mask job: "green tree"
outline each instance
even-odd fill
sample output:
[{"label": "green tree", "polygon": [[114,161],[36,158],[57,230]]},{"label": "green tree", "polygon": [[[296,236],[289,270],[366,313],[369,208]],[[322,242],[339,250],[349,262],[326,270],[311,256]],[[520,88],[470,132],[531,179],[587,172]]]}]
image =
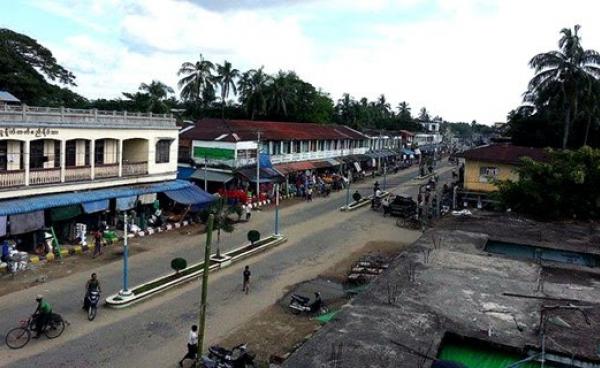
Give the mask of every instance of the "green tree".
[{"label": "green tree", "polygon": [[69,90],[50,83],[47,81],[56,82],[65,86],[75,86],[75,77],[73,73],[59,64],[51,52],[32,38],[5,28],[0,28],[0,90],[6,90],[13,94],[25,103],[32,105],[81,105],[87,103],[84,98]]},{"label": "green tree", "polygon": [[561,29],[561,37],[558,44],[560,49],[536,55],[530,60],[530,66],[535,70],[535,75],[529,83],[529,93],[534,94],[544,94],[544,90],[559,87],[564,103],[563,111],[564,121],[563,125],[562,148],[566,148],[569,142],[569,137],[572,119],[578,115],[578,105],[580,97],[579,89],[585,89],[590,88],[591,82],[600,76],[600,55],[594,50],[585,50],[581,45],[579,33],[580,26],[576,25],[573,29],[565,28]]},{"label": "green tree", "polygon": [[214,69],[214,64],[211,62],[203,58],[201,53],[197,62],[184,62],[181,66],[177,74],[179,76],[183,76],[178,83],[178,87],[181,89],[180,94],[182,99],[190,101],[200,102],[200,100],[205,99],[211,95],[205,91],[212,90],[212,94],[214,95],[214,77],[212,73]]},{"label": "green tree", "polygon": [[128,93],[124,92],[123,94],[132,104],[133,110],[156,113],[166,113],[170,110],[167,101],[168,97],[174,93],[174,89],[159,81],[154,80],[149,84],[141,83],[138,89],[138,92],[132,93]]},{"label": "green tree", "polygon": [[256,230],[251,230],[247,233],[247,237],[248,241],[250,241],[252,246],[255,245],[253,244],[259,240],[260,240],[260,233]]},{"label": "green tree", "polygon": [[497,197],[505,207],[510,208],[515,211],[547,219],[600,219],[600,150],[584,146],[576,151],[567,150],[549,151],[549,160],[545,162],[539,162],[528,159],[523,159],[522,164],[517,170],[519,177],[518,182],[502,181],[498,183],[499,187]]},{"label": "green tree", "polygon": [[220,244],[220,239],[221,231],[229,233],[234,231],[234,220],[230,217],[234,214],[238,215],[238,220],[239,220],[243,212],[240,206],[228,206],[227,203],[226,198],[221,197],[211,206],[209,213],[214,214],[214,227],[217,231],[217,250],[216,254],[219,259],[221,257]]},{"label": "green tree", "polygon": [[426,108],[424,107],[422,107],[419,113],[419,117],[418,119],[422,122],[429,122],[430,120],[430,115]]},{"label": "green tree", "polygon": [[226,101],[231,90],[235,96],[237,94],[236,81],[240,74],[238,69],[233,68],[232,64],[229,61],[225,60],[223,64],[217,64],[217,75],[215,78],[220,88],[222,109],[221,112],[221,117],[224,118],[225,113]]},{"label": "green tree", "polygon": [[244,72],[238,82],[238,89],[240,92],[240,99],[245,111],[250,115],[251,120],[254,120],[257,116],[266,114],[267,104],[266,90],[271,79],[271,77],[264,72],[264,67],[261,66],[259,69],[252,69]]},{"label": "green tree", "polygon": [[402,101],[402,102],[398,104],[398,118],[403,122],[408,122],[412,121],[411,109],[409,105],[406,101]]}]

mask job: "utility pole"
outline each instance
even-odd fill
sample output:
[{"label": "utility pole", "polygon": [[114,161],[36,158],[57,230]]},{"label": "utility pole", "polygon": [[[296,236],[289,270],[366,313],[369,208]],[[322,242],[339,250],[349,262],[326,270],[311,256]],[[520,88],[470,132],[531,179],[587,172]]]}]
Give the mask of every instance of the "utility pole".
[{"label": "utility pole", "polygon": [[384,161],[383,174],[384,175],[383,180],[383,191],[386,191],[387,183],[387,162]]},{"label": "utility pole", "polygon": [[256,161],[257,159],[256,170],[256,193],[257,203],[260,199],[260,147],[261,133],[259,130],[257,133],[257,156]]},{"label": "utility pole", "polygon": [[118,293],[122,296],[131,296],[132,292],[128,290],[128,226],[127,211],[124,211],[124,241],[123,248],[124,246],[123,256],[123,289]]},{"label": "utility pole", "polygon": [[205,326],[207,302],[208,283],[208,279],[210,259],[211,246],[213,225],[214,221],[214,215],[210,214],[207,221],[206,243],[202,279],[202,289],[199,316],[198,346],[197,360],[199,360],[202,355],[204,339]]},{"label": "utility pole", "polygon": [[204,167],[204,189],[207,193],[208,190],[207,187],[208,183],[207,176],[207,157],[205,154]]},{"label": "utility pole", "polygon": [[351,176],[351,172],[349,169],[348,174],[348,182],[346,196],[346,207],[348,207],[350,202],[350,190]]},{"label": "utility pole", "polygon": [[378,161],[377,168],[379,172],[381,169],[381,155],[383,146],[382,137],[382,131],[380,128],[379,135],[379,148]]}]

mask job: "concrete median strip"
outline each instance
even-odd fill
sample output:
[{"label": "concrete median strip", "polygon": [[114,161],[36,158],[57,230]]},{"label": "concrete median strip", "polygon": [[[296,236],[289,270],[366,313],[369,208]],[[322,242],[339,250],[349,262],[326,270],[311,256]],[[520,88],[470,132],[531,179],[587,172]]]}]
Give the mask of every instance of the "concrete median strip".
[{"label": "concrete median strip", "polygon": [[[106,305],[112,308],[124,308],[132,305],[178,285],[194,280],[203,275],[204,267],[204,260],[176,273],[171,273],[130,288],[131,295],[123,296],[118,293],[108,296],[105,301]],[[281,235],[273,235],[269,237],[261,239],[252,245],[248,243],[223,254],[223,261],[217,260],[213,254],[210,258],[209,271],[212,272],[228,266],[233,263],[265,251],[271,248],[286,242],[287,238]]]},{"label": "concrete median strip", "polygon": [[[370,204],[373,198],[373,195],[370,196],[362,198],[358,202],[356,201],[350,202],[349,205],[340,207],[341,212],[342,211],[352,211]],[[391,192],[383,191],[380,198],[384,198],[389,196]]]}]

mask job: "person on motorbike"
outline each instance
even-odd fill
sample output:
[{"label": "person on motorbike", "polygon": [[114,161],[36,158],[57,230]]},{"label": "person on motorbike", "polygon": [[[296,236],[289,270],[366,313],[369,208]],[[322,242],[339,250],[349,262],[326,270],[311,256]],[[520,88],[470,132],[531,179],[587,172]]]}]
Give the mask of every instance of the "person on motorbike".
[{"label": "person on motorbike", "polygon": [[322,305],[322,301],[320,292],[315,292],[314,295],[315,295],[315,299],[310,305],[310,311],[313,313],[320,311]]},{"label": "person on motorbike", "polygon": [[100,292],[101,290],[99,281],[96,273],[92,273],[90,278],[86,283],[84,301],[83,310],[87,309],[87,298],[90,292],[92,291],[96,291]]},{"label": "person on motorbike", "polygon": [[52,312],[52,308],[51,304],[46,301],[41,295],[37,295],[36,299],[37,307],[32,317],[36,320],[36,335],[32,338],[39,338],[43,330],[50,321],[50,319]]}]

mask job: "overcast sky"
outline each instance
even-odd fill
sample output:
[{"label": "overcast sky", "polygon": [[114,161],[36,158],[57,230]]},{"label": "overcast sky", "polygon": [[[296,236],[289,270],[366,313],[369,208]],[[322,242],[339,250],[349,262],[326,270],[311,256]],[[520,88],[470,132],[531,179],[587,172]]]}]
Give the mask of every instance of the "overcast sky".
[{"label": "overcast sky", "polygon": [[267,71],[294,70],[304,79],[328,92],[335,102],[346,91],[357,99],[364,96],[373,99],[383,92],[394,107],[402,100],[408,100],[415,114],[422,106],[450,121],[476,121],[489,124],[504,120],[509,110],[517,106],[532,74],[527,63],[534,54],[556,48],[561,28],[581,24],[583,47],[600,50],[600,1],[592,0],[211,0],[13,0],[0,13],[0,25],[29,35],[50,48],[60,63],[77,74],[78,92],[89,98],[118,97],[122,91],[135,91],[140,83],[158,79],[176,88],[178,66],[185,61],[195,61],[200,53],[213,62],[229,61],[240,70],[264,66]]}]

